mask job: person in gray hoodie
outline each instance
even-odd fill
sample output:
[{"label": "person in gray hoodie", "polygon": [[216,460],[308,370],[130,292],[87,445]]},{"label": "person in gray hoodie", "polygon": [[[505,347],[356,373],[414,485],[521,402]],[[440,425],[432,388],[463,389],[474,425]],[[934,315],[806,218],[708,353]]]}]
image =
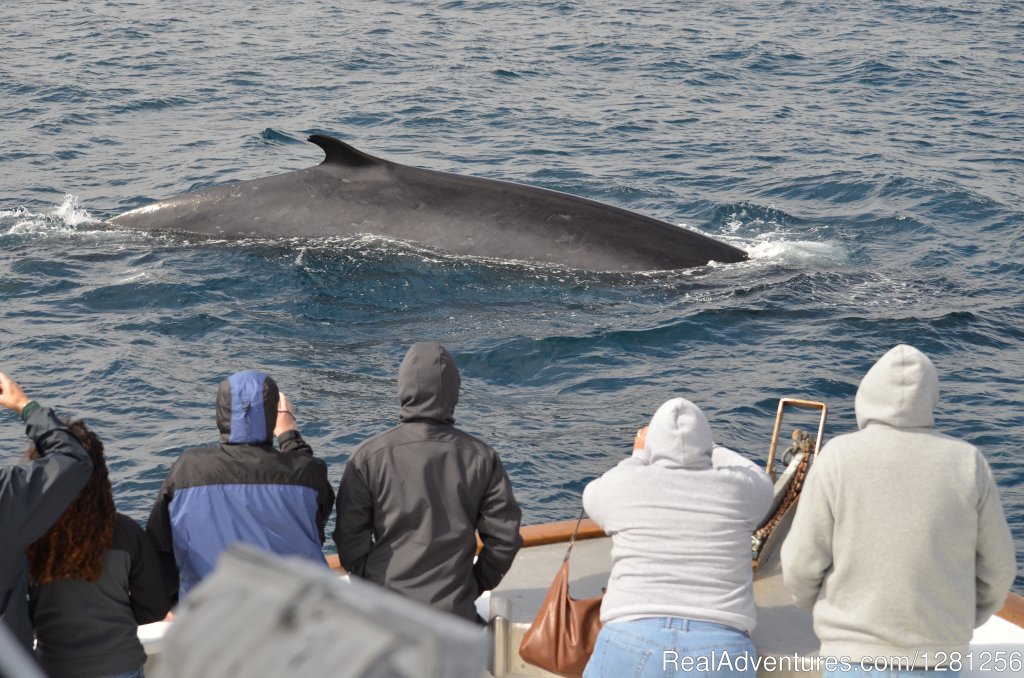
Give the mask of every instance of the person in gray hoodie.
[{"label": "person in gray hoodie", "polygon": [[834,437],[823,447],[809,475],[793,523],[781,551],[784,581],[799,607],[813,611],[814,630],[819,637],[826,675],[884,675],[882,667],[896,671],[914,669],[914,677],[937,665],[956,670],[963,663],[973,631],[1002,606],[1016,573],[1014,546],[990,468],[976,447],[935,431],[933,412],[939,397],[937,372],[928,357],[912,346],[898,345],[886,353],[866,374],[857,391],[855,407],[859,432]]},{"label": "person in gray hoodie", "polygon": [[654,415],[640,446],[640,436],[634,454],[585,487],[582,504],[590,517],[612,538],[612,568],[600,612],[603,626],[584,678],[619,678],[623,676],[755,676],[755,650],[749,635],[757,621],[752,587],[751,534],[769,511],[774,491],[768,475],[752,462],[713,441],[711,428],[699,407],[684,398],[675,398],[663,404]]},{"label": "person in gray hoodie", "polygon": [[[439,343],[414,343],[401,364],[398,376],[401,424],[361,443],[347,463],[338,492],[335,541],[342,564],[349,573],[471,621],[477,621],[474,601],[482,592],[495,588],[508,570],[522,544],[519,532],[521,511],[513,495],[511,483],[497,453],[485,443],[454,426],[454,410],[459,397],[460,377],[453,357]],[[478,535],[483,545],[474,563]]]}]

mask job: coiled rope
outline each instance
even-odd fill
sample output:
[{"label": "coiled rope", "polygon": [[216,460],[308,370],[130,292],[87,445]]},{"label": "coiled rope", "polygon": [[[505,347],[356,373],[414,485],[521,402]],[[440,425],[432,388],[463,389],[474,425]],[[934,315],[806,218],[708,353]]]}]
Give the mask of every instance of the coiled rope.
[{"label": "coiled rope", "polygon": [[793,475],[785,496],[772,516],[758,529],[753,533],[752,548],[755,561],[759,555],[762,547],[774,529],[799,498],[812,457],[815,450],[815,440],[810,433],[798,428],[793,431],[792,436],[793,443],[783,454],[783,465],[787,468],[792,461],[798,454],[802,454]]}]

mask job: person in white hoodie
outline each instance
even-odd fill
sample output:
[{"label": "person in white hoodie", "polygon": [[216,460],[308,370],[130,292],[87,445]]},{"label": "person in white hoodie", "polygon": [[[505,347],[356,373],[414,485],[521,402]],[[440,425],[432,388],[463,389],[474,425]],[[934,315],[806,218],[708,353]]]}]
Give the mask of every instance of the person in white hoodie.
[{"label": "person in white hoodie", "polygon": [[967,664],[966,654],[973,631],[1002,606],[1016,572],[1014,546],[989,465],[976,447],[935,431],[933,413],[939,395],[937,373],[930,359],[912,346],[898,345],[886,353],[866,374],[857,391],[855,407],[859,431],[835,437],[823,447],[807,479],[792,527],[781,550],[784,581],[799,607],[812,611],[826,676],[924,676],[937,666],[951,669],[937,674],[948,677]]},{"label": "person in white hoodie", "polygon": [[642,445],[632,455],[584,488],[583,502],[586,512],[612,539],[612,567],[601,609],[602,629],[583,678],[609,678],[657,676],[755,676],[755,650],[749,635],[755,625],[756,610],[752,593],[751,533],[769,511],[774,489],[766,473],[742,456],[713,442],[711,429],[702,411],[687,399],[675,398],[663,404],[652,418]]}]

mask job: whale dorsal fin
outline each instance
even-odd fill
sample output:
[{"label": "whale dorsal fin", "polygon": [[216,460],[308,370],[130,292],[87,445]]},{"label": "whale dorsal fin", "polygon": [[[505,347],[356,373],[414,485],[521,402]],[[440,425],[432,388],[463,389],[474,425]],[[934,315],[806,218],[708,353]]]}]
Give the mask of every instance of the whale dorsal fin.
[{"label": "whale dorsal fin", "polygon": [[325,160],[320,164],[336,164],[351,167],[364,167],[377,164],[385,164],[386,161],[367,154],[360,151],[340,140],[326,135],[315,134],[310,136],[308,140],[322,148],[326,155]]}]

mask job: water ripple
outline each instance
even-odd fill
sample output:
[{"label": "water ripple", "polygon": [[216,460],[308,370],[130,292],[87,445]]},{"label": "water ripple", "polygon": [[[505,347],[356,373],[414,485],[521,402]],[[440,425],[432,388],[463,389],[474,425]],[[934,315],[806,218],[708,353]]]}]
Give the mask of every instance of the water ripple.
[{"label": "water ripple", "polygon": [[[304,432],[328,461],[335,483],[354,443],[395,423],[394,374],[408,342],[434,338],[448,343],[465,371],[458,422],[500,448],[530,522],[571,516],[585,482],[627,454],[632,433],[667,396],[688,394],[705,407],[721,440],[761,457],[779,394],[829,400],[835,433],[855,427],[851,403],[860,376],[893,343],[911,341],[930,353],[943,374],[942,429],[980,444],[994,467],[1018,543],[1024,545],[1020,396],[1024,376],[1024,125],[1019,7],[1010,2],[949,6],[927,2],[648,2],[641,7],[548,0],[533,3],[399,0],[348,7],[303,0],[289,3],[181,0],[171,15],[157,3],[7,3],[8,38],[0,68],[0,290],[4,365],[51,402],[86,416],[111,439],[112,471],[122,509],[142,519],[168,465],[184,446],[216,440],[211,404],[218,380],[237,368],[267,368],[295,400]],[[500,260],[465,259],[382,238],[242,240],[118,231],[101,222],[122,211],[189,190],[312,166],[323,154],[304,140],[311,132],[337,135],[376,155],[432,169],[524,182],[579,194],[699,230],[748,250],[748,263],[642,276],[606,276]]]}]

